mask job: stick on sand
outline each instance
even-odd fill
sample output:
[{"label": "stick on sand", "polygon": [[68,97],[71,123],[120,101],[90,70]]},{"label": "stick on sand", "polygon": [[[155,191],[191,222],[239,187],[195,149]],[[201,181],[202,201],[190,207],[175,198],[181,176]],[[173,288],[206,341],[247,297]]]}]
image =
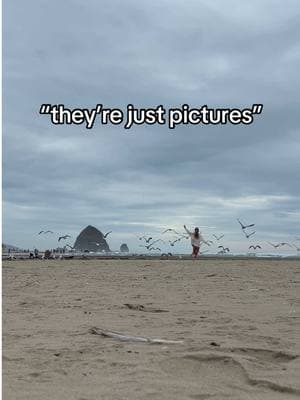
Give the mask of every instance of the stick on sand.
[{"label": "stick on sand", "polygon": [[135,336],[130,335],[114,331],[113,331],[94,327],[89,330],[90,333],[100,335],[106,337],[108,337],[122,341],[137,342],[153,344],[183,344],[183,341],[179,341],[169,340],[154,338],[153,339],[145,337]]}]

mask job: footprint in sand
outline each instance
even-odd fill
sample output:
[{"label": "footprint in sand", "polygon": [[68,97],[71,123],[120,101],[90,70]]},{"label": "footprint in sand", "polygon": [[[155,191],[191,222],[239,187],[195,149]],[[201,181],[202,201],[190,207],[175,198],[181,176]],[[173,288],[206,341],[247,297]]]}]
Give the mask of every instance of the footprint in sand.
[{"label": "footprint in sand", "polygon": [[[251,378],[247,371],[239,361],[230,356],[225,355],[207,354],[192,354],[181,357],[172,358],[162,361],[160,364],[161,369],[168,375],[173,375],[176,382],[181,382],[188,383],[191,389],[191,393],[190,397],[196,399],[204,399],[213,396],[222,396],[241,400],[245,398],[249,399],[249,394],[255,398],[260,395],[268,393],[272,394],[272,399],[294,399],[299,398],[300,390],[287,386],[280,385],[267,380]],[[197,390],[200,394],[191,394]]]}]

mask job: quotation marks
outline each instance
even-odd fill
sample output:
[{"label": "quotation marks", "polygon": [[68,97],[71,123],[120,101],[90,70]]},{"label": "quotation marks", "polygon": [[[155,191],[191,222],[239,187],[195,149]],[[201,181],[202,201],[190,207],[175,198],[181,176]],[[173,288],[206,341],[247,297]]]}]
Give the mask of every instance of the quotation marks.
[{"label": "quotation marks", "polygon": [[40,114],[49,114],[51,110],[51,105],[49,104],[42,104],[40,108]]},{"label": "quotation marks", "polygon": [[118,108],[104,108],[102,104],[97,104],[95,108],[77,108],[71,109],[66,107],[62,104],[53,105],[49,104],[42,104],[40,108],[40,114],[49,114],[53,125],[72,124],[78,125],[85,124],[86,129],[92,129],[98,115],[100,124],[105,125],[109,124],[114,125],[119,125],[123,123],[123,129],[129,129],[133,126],[146,125],[167,125],[170,130],[174,129],[180,125],[227,125],[225,124],[237,125],[241,124],[246,125],[252,124],[254,120],[254,116],[262,113],[263,108],[263,104],[252,104],[252,107],[240,109],[238,108],[211,108],[206,105],[196,108],[190,106],[185,104],[178,108],[166,108],[162,105],[150,108],[140,108],[136,107],[132,104],[128,104],[125,112]]},{"label": "quotation marks", "polygon": [[255,114],[261,114],[261,113],[263,109],[263,105],[261,104],[253,104],[252,109],[252,113]]}]

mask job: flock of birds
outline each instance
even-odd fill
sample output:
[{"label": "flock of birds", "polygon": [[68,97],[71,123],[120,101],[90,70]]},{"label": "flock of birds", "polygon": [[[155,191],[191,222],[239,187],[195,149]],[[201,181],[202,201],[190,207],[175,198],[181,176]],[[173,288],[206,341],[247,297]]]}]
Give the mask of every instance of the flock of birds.
[{"label": "flock of birds", "polygon": [[[185,232],[182,233],[172,228],[168,228],[161,232],[161,237],[155,238],[153,236],[141,235],[137,236],[138,240],[144,244],[139,244],[139,247],[143,247],[148,251],[155,251],[160,252],[164,251],[159,247],[159,243],[166,245],[168,245],[173,248],[183,240],[185,239],[189,239],[189,235]],[[216,244],[218,249],[217,254],[223,255],[231,252],[229,247],[222,244],[219,242],[226,236],[223,234],[217,235],[213,234],[215,241],[211,240],[205,241],[209,245]],[[240,226],[242,234],[248,239],[256,234],[256,230],[254,230],[255,225],[254,223],[248,224],[243,223],[238,217],[237,221]],[[268,241],[267,243],[275,249],[278,249],[285,246],[296,249],[298,254],[300,251],[300,246],[293,243],[284,242],[274,243]],[[256,243],[257,244],[252,244],[248,247],[249,251],[253,249],[254,253],[257,249],[262,250],[262,244]],[[58,243],[62,240],[66,240],[72,236],[68,234],[58,235]],[[55,234],[50,230],[42,230],[37,234],[39,235]],[[113,231],[109,231],[102,236],[105,240]],[[65,246],[72,250],[76,250],[70,244],[66,243]],[[172,234],[174,238],[170,239],[167,239],[167,233]],[[89,242],[98,245],[99,247],[101,243],[94,242]],[[202,254],[206,253],[208,250],[201,251]],[[296,241],[300,241],[300,238],[296,237]],[[169,252],[168,255],[173,254]],[[252,227],[251,231],[248,230]]]},{"label": "flock of birds", "polygon": [[[69,238],[71,238],[71,236],[67,234],[65,235],[59,236],[58,238],[58,242],[62,241],[60,240],[65,240]],[[41,230],[38,234],[38,235],[45,234],[49,234],[47,233],[54,234],[54,232],[50,230],[44,231],[45,230]]]},{"label": "flock of birds", "polygon": [[[154,239],[152,236],[148,236],[144,235],[138,237],[139,241],[144,241],[144,244],[138,246],[146,248],[149,251],[162,251],[161,247],[156,247],[158,242],[169,244],[172,248],[177,243],[184,239],[190,238],[184,233],[179,232],[172,228],[168,228],[163,231],[160,235],[164,235],[169,232],[175,235],[174,239],[167,241],[161,238]],[[223,239],[225,235],[223,234],[217,235],[213,234],[215,241],[207,240],[208,245],[217,244],[218,249],[217,254],[223,255],[231,252],[230,248],[219,243]],[[237,221],[241,229],[242,234],[248,239],[256,234],[256,230],[254,230],[255,224],[253,223],[247,224],[243,222],[238,218]],[[276,243],[266,242],[275,249],[285,246],[296,249],[297,253],[300,252],[300,248],[298,245],[285,242]],[[253,250],[254,252],[259,249],[261,251],[263,247],[262,244],[257,243],[255,244],[251,244],[248,248],[249,251]],[[203,255],[205,253],[209,250],[200,251]],[[300,240],[300,238],[296,238],[296,240]]]},{"label": "flock of birds", "polygon": [[[38,235],[41,235],[54,234],[54,232],[50,230],[42,230],[38,232]],[[71,235],[67,234],[65,235],[58,236],[58,242],[60,242],[62,240],[66,240],[69,238],[71,238]],[[75,250],[75,248],[69,244],[67,243],[66,242],[65,246],[72,250]],[[113,231],[109,231],[103,235],[104,238],[108,238],[106,237]],[[94,242],[89,242],[98,246],[100,246],[100,243]]]}]

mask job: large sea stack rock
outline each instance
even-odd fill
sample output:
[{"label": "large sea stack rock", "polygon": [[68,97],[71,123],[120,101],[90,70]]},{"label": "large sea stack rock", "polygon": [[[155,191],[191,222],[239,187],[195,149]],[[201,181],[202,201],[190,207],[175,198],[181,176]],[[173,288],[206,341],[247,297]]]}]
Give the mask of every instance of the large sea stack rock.
[{"label": "large sea stack rock", "polygon": [[101,231],[90,225],[83,229],[76,239],[74,246],[75,249],[81,251],[87,250],[96,252],[101,251],[109,252],[110,250],[108,245]]},{"label": "large sea stack rock", "polygon": [[120,251],[123,252],[129,252],[129,249],[126,243],[123,243],[120,247]]}]

